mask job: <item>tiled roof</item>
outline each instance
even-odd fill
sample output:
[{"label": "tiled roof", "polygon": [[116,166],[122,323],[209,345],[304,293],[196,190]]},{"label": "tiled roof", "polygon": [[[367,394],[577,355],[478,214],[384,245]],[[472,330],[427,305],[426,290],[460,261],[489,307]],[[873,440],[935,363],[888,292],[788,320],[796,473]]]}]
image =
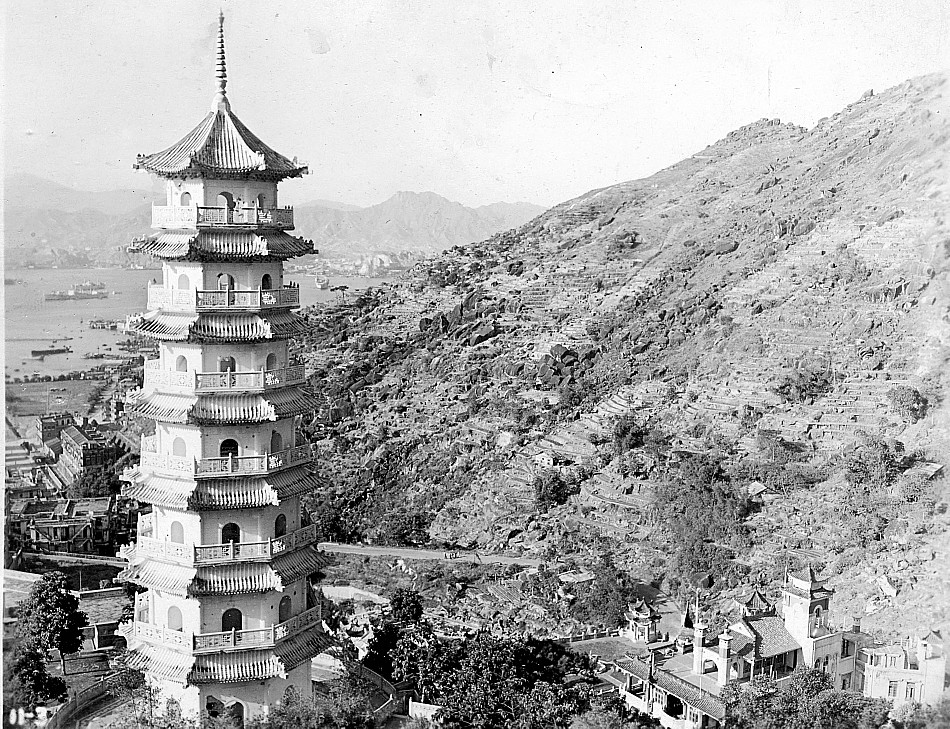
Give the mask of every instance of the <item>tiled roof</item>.
[{"label": "tiled roof", "polygon": [[261,650],[219,654],[199,655],[195,661],[190,677],[192,683],[226,683],[245,682],[286,675],[284,668],[278,657],[271,650]]},{"label": "tiled roof", "polygon": [[223,509],[259,507],[278,504],[280,500],[306,492],[312,492],[324,485],[324,481],[306,466],[300,466],[259,478],[217,479],[202,480],[198,483],[190,502],[190,507],[196,509]]},{"label": "tiled roof", "polygon": [[763,616],[761,617],[750,617],[738,622],[745,624],[756,638],[758,645],[758,655],[763,658],[767,658],[796,650],[801,647],[795,638],[788,632],[781,617],[775,616]]},{"label": "tiled roof", "polygon": [[188,416],[196,400],[194,396],[160,393],[152,391],[137,390],[128,392],[126,399],[126,410],[132,415],[168,423],[184,423],[188,421]]},{"label": "tiled roof", "polygon": [[641,680],[648,680],[650,673],[650,669],[649,664],[637,658],[631,657],[620,659],[615,662],[618,667]]},{"label": "tiled roof", "polygon": [[137,644],[133,650],[129,652],[129,663],[131,668],[150,673],[180,684],[184,684],[195,662],[194,656],[184,653],[176,652],[162,647],[136,641]]},{"label": "tiled roof", "polygon": [[225,104],[208,114],[199,124],[177,143],[158,153],[138,156],[134,167],[168,177],[222,177],[237,176],[273,180],[302,176],[308,171],[306,167],[279,154],[264,143],[246,127]]},{"label": "tiled roof", "polygon": [[135,241],[129,246],[131,251],[171,260],[220,261],[238,258],[282,260],[315,252],[312,241],[291,235],[284,231],[262,229],[258,230],[227,231],[209,230],[160,232]]},{"label": "tiled roof", "polygon": [[277,311],[260,314],[193,314],[171,313],[159,310],[145,314],[135,325],[136,332],[144,336],[165,341],[219,342],[230,341],[249,342],[296,336],[306,332],[306,326],[298,315],[289,311]]},{"label": "tiled roof", "polygon": [[276,646],[275,651],[285,669],[289,670],[326,650],[334,642],[320,628],[314,628],[283,641]]},{"label": "tiled roof", "polygon": [[146,475],[137,467],[127,473],[130,480],[123,488],[124,495],[142,502],[176,508],[188,509],[189,499],[196,488],[196,481],[188,479],[178,479],[155,475]]},{"label": "tiled roof", "polygon": [[181,597],[185,597],[196,574],[195,568],[159,562],[151,559],[138,563],[139,558],[134,547],[126,551],[130,558],[131,565],[119,574],[119,579],[130,581],[143,587],[170,592]]},{"label": "tiled roof", "polygon": [[303,577],[306,577],[327,565],[330,559],[311,545],[302,549],[294,550],[276,557],[272,563],[273,568],[278,574],[285,585]]},{"label": "tiled roof", "polygon": [[659,668],[654,674],[654,683],[660,688],[677,697],[690,706],[716,719],[721,722],[725,716],[725,704],[715,696]]},{"label": "tiled roof", "polygon": [[300,387],[287,387],[261,394],[239,395],[212,395],[199,397],[140,390],[130,392],[127,397],[127,410],[132,415],[170,423],[223,424],[266,422],[311,412],[315,409],[316,403],[312,395]]},{"label": "tiled roof", "polygon": [[240,563],[238,564],[199,568],[194,583],[192,592],[196,595],[229,593],[236,594],[256,593],[282,589],[283,584],[278,574],[268,564],[252,563]]},{"label": "tiled roof", "polygon": [[197,423],[209,423],[224,424],[233,423],[264,422],[311,412],[316,408],[316,399],[300,387],[290,387],[272,391],[258,395],[220,395],[200,397],[191,412],[191,420]]}]

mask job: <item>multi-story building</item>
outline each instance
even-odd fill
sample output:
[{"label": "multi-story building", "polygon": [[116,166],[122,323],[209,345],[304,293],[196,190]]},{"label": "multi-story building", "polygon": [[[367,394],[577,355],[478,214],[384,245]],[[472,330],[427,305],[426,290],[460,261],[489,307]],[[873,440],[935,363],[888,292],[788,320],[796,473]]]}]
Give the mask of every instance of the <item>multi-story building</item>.
[{"label": "multi-story building", "polygon": [[704,729],[721,726],[725,716],[725,705],[719,697],[720,690],[729,682],[747,683],[755,676],[769,676],[780,682],[789,678],[796,669],[805,666],[829,673],[835,688],[851,688],[855,669],[856,634],[833,629],[828,625],[829,604],[832,593],[810,568],[789,575],[783,588],[781,616],[761,593],[754,592],[741,602],[741,618],[733,623],[713,641],[707,641],[708,625],[701,621],[694,623],[692,645],[678,641],[672,649],[669,645],[651,646],[649,656],[630,656],[613,662],[605,678],[619,688],[621,694],[630,705],[657,718],[663,726],[672,729]]},{"label": "multi-story building", "polygon": [[37,417],[36,426],[35,426],[41,442],[46,442],[55,438],[59,438],[61,431],[66,427],[75,424],[75,417],[73,413],[67,412],[59,412],[57,413],[48,413]]},{"label": "multi-story building", "polygon": [[946,684],[947,659],[942,635],[934,630],[923,637],[883,646],[867,645],[857,649],[857,666],[854,688],[869,697],[889,699],[896,707],[906,703],[932,704],[943,694]]},{"label": "multi-story building", "polygon": [[70,552],[103,555],[115,550],[115,536],[112,531],[116,508],[116,499],[113,495],[99,498],[61,499],[53,501],[15,500],[9,505],[5,526],[12,543],[30,550],[46,552]]},{"label": "multi-story building", "polygon": [[60,434],[62,453],[59,458],[56,470],[66,483],[70,483],[80,478],[84,473],[102,471],[114,467],[118,456],[118,450],[114,441],[106,437],[95,424],[83,419],[82,422],[64,427]]},{"label": "multi-story building", "polygon": [[171,710],[242,718],[263,715],[291,689],[310,697],[310,660],[328,645],[311,576],[325,563],[315,547],[316,532],[300,505],[300,494],[317,488],[312,449],[299,432],[300,417],[314,409],[302,364],[291,359],[287,341],[301,330],[298,289],[283,282],[283,261],[313,252],[313,243],[293,236],[293,209],[278,206],[278,181],[306,174],[307,167],[272,150],[233,114],[227,94],[222,15],[218,35],[216,93],[210,113],[182,139],[164,151],[138,157],[135,167],[166,179],[165,205],[153,206],[152,235],[134,242],[132,248],[163,260],[162,281],[148,287],[148,313],[135,323],[136,332],[157,342],[159,355],[145,364],[144,386],[128,395],[127,412],[155,422],[155,433],[142,439],[140,465],[126,473],[125,494],[153,508],[140,518],[136,544],[123,552],[130,564],[121,577],[147,589],[136,598],[134,620],[122,626],[134,659]]}]

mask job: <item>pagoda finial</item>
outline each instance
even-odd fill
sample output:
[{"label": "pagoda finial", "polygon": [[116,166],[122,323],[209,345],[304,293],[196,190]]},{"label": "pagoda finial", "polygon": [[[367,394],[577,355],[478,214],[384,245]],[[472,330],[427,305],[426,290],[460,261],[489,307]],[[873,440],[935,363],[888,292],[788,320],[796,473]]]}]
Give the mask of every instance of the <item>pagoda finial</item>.
[{"label": "pagoda finial", "polygon": [[213,110],[230,110],[229,102],[226,95],[227,77],[225,53],[224,26],[224,14],[222,9],[219,14],[219,25],[217,51],[216,75],[216,81],[217,89],[214,100]]}]

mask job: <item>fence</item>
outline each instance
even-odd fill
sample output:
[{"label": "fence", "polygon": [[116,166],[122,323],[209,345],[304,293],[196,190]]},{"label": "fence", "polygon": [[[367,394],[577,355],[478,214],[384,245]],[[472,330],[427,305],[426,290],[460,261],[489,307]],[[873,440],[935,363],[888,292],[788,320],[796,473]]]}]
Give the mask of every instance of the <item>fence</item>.
[{"label": "fence", "polygon": [[78,692],[75,696],[60,706],[46,724],[46,729],[67,729],[68,724],[75,719],[81,713],[105,696],[109,694],[114,674],[103,677],[95,683]]}]

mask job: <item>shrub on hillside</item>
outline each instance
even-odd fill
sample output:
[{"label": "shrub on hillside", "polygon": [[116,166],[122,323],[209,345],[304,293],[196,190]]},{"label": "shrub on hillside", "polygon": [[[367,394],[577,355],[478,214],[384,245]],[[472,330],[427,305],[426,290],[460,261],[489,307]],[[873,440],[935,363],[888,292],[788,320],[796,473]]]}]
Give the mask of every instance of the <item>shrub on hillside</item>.
[{"label": "shrub on hillside", "polygon": [[887,395],[892,411],[901,417],[914,423],[925,417],[928,407],[928,400],[917,389],[905,386],[898,386],[889,391]]}]

